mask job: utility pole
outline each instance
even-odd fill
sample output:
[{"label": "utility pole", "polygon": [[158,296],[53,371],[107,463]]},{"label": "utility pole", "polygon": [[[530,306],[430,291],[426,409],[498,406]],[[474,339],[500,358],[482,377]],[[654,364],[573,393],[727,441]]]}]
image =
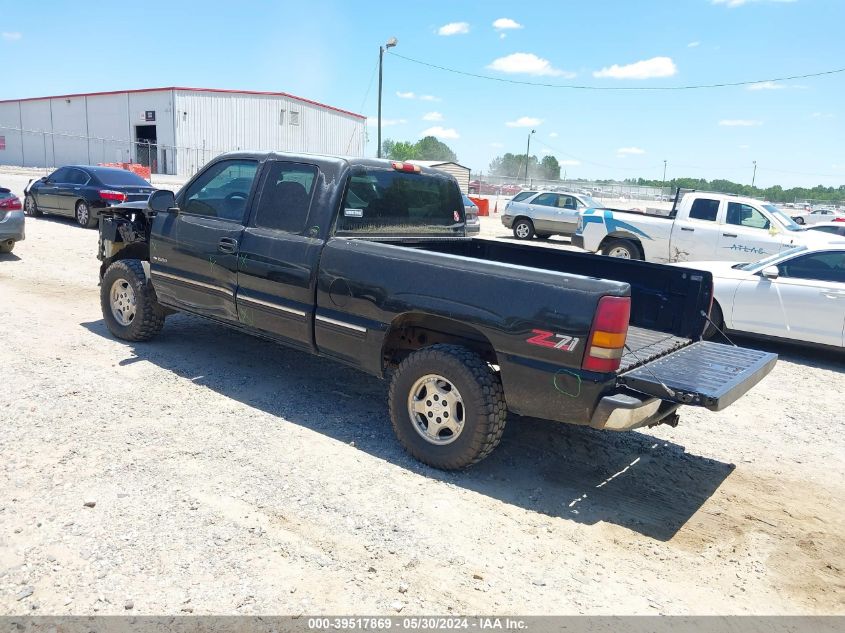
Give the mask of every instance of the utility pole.
[{"label": "utility pole", "polygon": [[528,135],[527,143],[526,156],[525,180],[526,183],[528,183],[528,171],[529,165],[530,143],[531,135],[535,134],[536,130],[532,129]]},{"label": "utility pole", "polygon": [[756,177],[757,161],[755,160],[751,162],[753,162],[753,173],[751,186],[754,188]]},{"label": "utility pole", "polygon": [[382,79],[383,57],[384,51],[397,45],[398,41],[395,37],[391,37],[384,46],[379,45],[379,70],[378,93],[378,113],[377,136],[377,157],[381,159],[382,145],[381,137],[382,121]]},{"label": "utility pole", "polygon": [[664,164],[663,177],[662,183],[663,181],[663,187],[665,190],[666,174],[667,164],[667,160],[665,159],[663,160]]}]

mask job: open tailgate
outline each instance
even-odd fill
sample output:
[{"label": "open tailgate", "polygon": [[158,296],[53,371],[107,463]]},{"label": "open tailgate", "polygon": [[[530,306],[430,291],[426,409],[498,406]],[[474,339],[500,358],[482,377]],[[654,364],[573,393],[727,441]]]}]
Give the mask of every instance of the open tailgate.
[{"label": "open tailgate", "polygon": [[777,359],[777,354],[705,341],[700,341],[619,375],[619,383],[637,391],[662,399],[706,408],[715,411],[722,410],[737,400],[767,375],[773,368]]}]

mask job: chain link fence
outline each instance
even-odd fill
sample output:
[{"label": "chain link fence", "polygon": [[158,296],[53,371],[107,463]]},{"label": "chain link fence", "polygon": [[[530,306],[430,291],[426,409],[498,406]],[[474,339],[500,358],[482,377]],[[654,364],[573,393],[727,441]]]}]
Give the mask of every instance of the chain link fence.
[{"label": "chain link fence", "polygon": [[146,140],[135,140],[97,137],[70,133],[23,129],[12,127],[0,126],[0,137],[3,141],[0,154],[0,164],[50,169],[69,164],[136,163],[150,168],[152,174],[166,174],[190,177],[211,159],[227,150],[210,148],[187,147],[157,143]]},{"label": "chain link fence", "polygon": [[616,200],[629,200],[645,202],[668,202],[674,199],[674,190],[671,186],[661,187],[644,186],[608,181],[566,180],[548,180],[533,178],[523,179],[494,176],[479,177],[475,175],[474,180],[479,182],[479,193],[510,195],[518,186],[523,190],[544,190],[579,193],[590,196],[597,200],[611,199]]}]

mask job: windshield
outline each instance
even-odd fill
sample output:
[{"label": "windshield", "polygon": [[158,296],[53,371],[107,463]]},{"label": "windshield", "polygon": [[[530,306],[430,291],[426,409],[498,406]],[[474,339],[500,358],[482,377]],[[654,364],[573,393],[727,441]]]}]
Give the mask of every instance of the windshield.
[{"label": "windshield", "polygon": [[785,257],[793,255],[801,252],[807,250],[807,246],[798,246],[780,252],[760,260],[736,265],[733,267],[740,270],[751,271],[761,269]]},{"label": "windshield", "polygon": [[782,226],[788,230],[793,231],[803,231],[802,227],[799,225],[790,217],[780,209],[773,205],[765,204],[761,206],[771,213]]},{"label": "windshield", "polygon": [[105,185],[110,186],[126,186],[151,187],[150,183],[134,173],[127,171],[115,169],[116,170],[96,170],[94,173],[98,180]]},{"label": "windshield", "polygon": [[445,176],[402,172],[388,168],[356,167],[352,172],[336,225],[336,235],[359,236],[399,237],[439,235],[443,236],[464,235],[464,207],[460,192],[453,180]]}]

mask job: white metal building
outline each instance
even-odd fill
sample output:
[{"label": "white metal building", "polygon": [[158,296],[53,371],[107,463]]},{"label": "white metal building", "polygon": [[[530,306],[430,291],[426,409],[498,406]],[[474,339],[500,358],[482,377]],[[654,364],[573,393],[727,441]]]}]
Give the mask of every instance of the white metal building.
[{"label": "white metal building", "polygon": [[451,161],[437,161],[409,160],[410,163],[441,170],[455,177],[463,193],[468,193],[468,189],[470,180],[470,168]]},{"label": "white metal building", "polygon": [[0,164],[40,167],[115,162],[138,162],[151,167],[154,173],[191,175],[210,159],[223,152],[237,150],[270,150],[354,156],[364,156],[366,118],[361,115],[285,93],[167,87],[161,88],[82,94],[0,101]]}]

